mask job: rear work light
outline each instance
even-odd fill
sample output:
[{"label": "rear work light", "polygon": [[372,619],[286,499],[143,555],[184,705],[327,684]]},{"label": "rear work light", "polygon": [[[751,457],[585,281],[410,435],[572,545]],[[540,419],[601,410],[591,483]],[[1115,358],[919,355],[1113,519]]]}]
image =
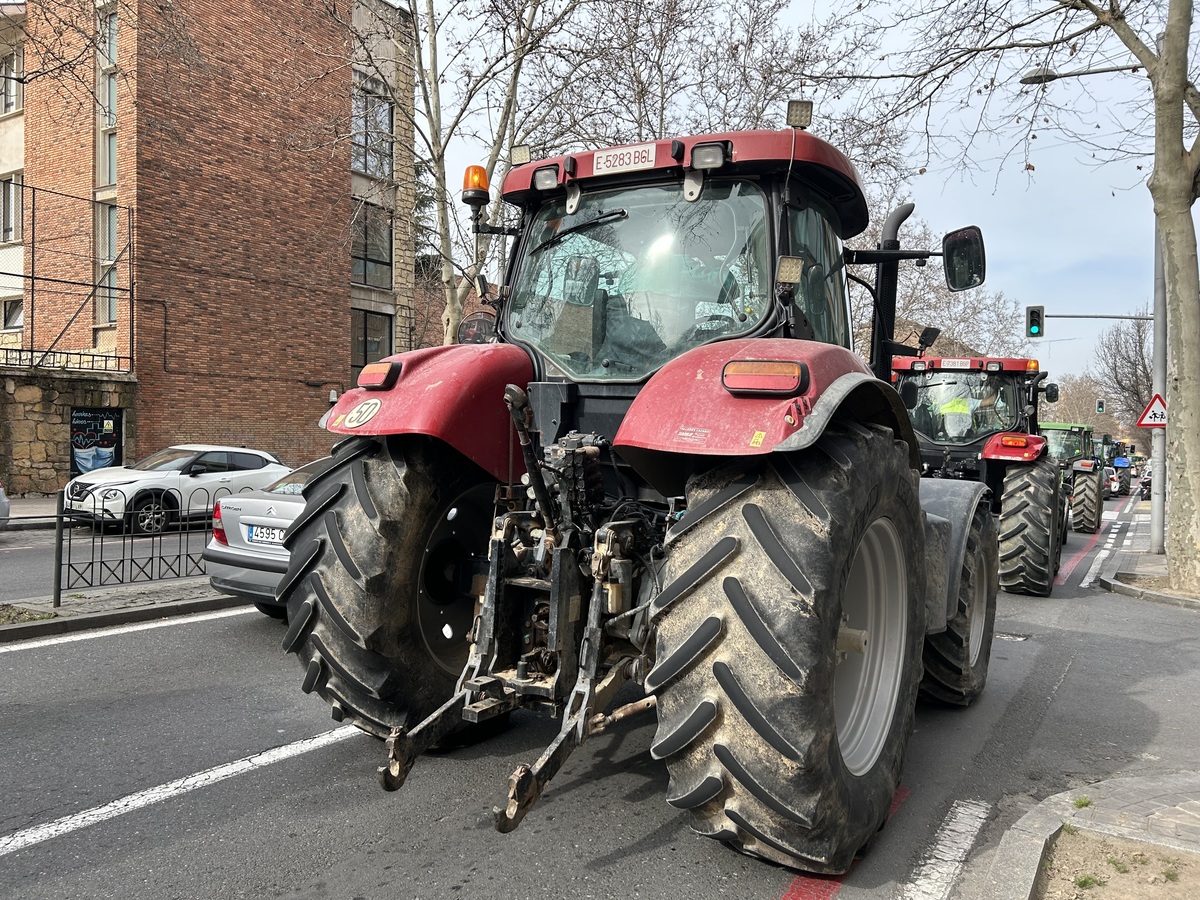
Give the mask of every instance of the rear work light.
[{"label": "rear work light", "polygon": [[534,188],[541,191],[553,190],[558,187],[559,181],[558,166],[550,166],[541,168],[535,170],[532,177],[532,183]]},{"label": "rear work light", "polygon": [[695,145],[692,150],[691,163],[693,168],[703,170],[710,170],[720,168],[726,162],[726,149],[724,143],[710,143]]},{"label": "rear work light", "polygon": [[1005,447],[1021,448],[1025,448],[1029,446],[1029,441],[1027,436],[1021,435],[1003,435],[1001,438],[1001,445]]},{"label": "rear work light", "polygon": [[914,361],[911,365],[911,371],[925,371],[927,367],[926,362],[922,361]]},{"label": "rear work light", "polygon": [[760,394],[784,396],[793,396],[803,392],[808,388],[809,374],[805,363],[793,361],[731,360],[723,367],[721,379],[724,388],[732,394]]},{"label": "rear work light", "polygon": [[213,519],[213,537],[216,542],[221,545],[228,546],[228,539],[223,525],[220,499],[214,504]]},{"label": "rear work light", "polygon": [[392,361],[381,361],[369,364],[361,370],[357,380],[357,385],[362,388],[370,390],[386,390],[394,385],[400,374],[401,363]]},{"label": "rear work light", "polygon": [[998,361],[988,361],[985,365],[985,371],[990,372],[997,372],[1002,370],[1002,363]]}]

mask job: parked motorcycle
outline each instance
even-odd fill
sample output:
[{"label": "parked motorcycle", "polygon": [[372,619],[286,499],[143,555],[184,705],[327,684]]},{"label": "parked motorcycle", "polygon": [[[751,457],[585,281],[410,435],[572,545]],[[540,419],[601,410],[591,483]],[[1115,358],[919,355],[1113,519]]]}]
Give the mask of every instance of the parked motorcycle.
[{"label": "parked motorcycle", "polygon": [[1145,500],[1151,498],[1152,480],[1150,472],[1148,470],[1145,475],[1142,476],[1139,483],[1140,491],[1140,499]]}]

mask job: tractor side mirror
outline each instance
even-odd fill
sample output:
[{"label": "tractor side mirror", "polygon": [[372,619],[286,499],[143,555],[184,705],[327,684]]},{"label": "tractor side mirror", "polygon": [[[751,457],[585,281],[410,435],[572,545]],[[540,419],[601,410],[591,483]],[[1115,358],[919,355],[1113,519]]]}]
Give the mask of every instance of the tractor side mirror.
[{"label": "tractor side mirror", "polygon": [[1050,383],[1045,386],[1044,390],[1046,402],[1055,403],[1059,400],[1059,386],[1055,383]]},{"label": "tractor side mirror", "polygon": [[986,261],[983,250],[983,233],[978,226],[968,226],[949,233],[942,240],[942,268],[946,273],[946,286],[951,290],[963,290],[976,287],[983,283]]},{"label": "tractor side mirror", "polygon": [[976,226],[968,226],[946,234],[943,240],[943,265],[948,289],[955,292],[979,286],[984,282],[986,265],[983,239],[981,230]]},{"label": "tractor side mirror", "polygon": [[914,409],[917,405],[919,392],[918,387],[915,382],[906,379],[901,385],[899,391],[901,399],[905,407],[910,410]]}]

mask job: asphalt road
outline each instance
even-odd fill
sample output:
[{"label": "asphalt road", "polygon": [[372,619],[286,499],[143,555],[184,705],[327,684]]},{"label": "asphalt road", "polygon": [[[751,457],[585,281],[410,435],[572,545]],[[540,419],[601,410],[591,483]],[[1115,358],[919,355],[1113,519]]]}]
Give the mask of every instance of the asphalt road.
[{"label": "asphalt road", "polygon": [[[490,809],[517,763],[534,761],[558,723],[519,712],[507,733],[481,746],[420,759],[402,792],[386,795],[375,785],[374,770],[384,757],[381,742],[331,723],[324,703],[299,691],[300,667],[279,650],[283,624],[243,609],[167,621],[160,627],[0,646],[0,747],[5,748],[0,798],[0,895],[9,898],[301,898],[580,897],[897,898],[974,900],[1004,830],[1043,797],[1113,776],[1200,769],[1195,698],[1200,695],[1200,638],[1194,612],[1079,587],[1108,532],[1095,541],[1073,534],[1064,557],[1064,582],[1050,599],[1001,595],[988,688],[969,711],[921,706],[894,815],[869,854],[843,880],[809,879],[735,853],[689,831],[682,816],[664,803],[666,772],[646,754],[654,731],[652,717],[637,718],[591,740],[573,756],[517,832],[500,836],[490,826]],[[322,747],[299,743],[324,734]]]}]

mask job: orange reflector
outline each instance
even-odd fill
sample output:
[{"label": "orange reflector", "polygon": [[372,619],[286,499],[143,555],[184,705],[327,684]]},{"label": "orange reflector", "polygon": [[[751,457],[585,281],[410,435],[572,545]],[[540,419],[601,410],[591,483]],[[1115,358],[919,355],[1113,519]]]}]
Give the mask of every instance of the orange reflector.
[{"label": "orange reflector", "polygon": [[463,187],[463,191],[473,191],[477,190],[488,191],[489,187],[487,173],[483,166],[475,165],[467,167],[464,174]]},{"label": "orange reflector", "polygon": [[1029,442],[1027,436],[1021,435],[1002,435],[1001,440],[1001,445],[1005,447],[1024,448],[1029,447]]},{"label": "orange reflector", "polygon": [[365,389],[376,390],[388,389],[395,383],[400,373],[401,365],[396,362],[381,361],[369,364],[360,371],[357,381],[358,386]]},{"label": "orange reflector", "polygon": [[731,393],[756,393],[789,396],[804,392],[808,385],[808,369],[804,363],[792,361],[733,360],[726,363],[722,371],[722,385]]}]

